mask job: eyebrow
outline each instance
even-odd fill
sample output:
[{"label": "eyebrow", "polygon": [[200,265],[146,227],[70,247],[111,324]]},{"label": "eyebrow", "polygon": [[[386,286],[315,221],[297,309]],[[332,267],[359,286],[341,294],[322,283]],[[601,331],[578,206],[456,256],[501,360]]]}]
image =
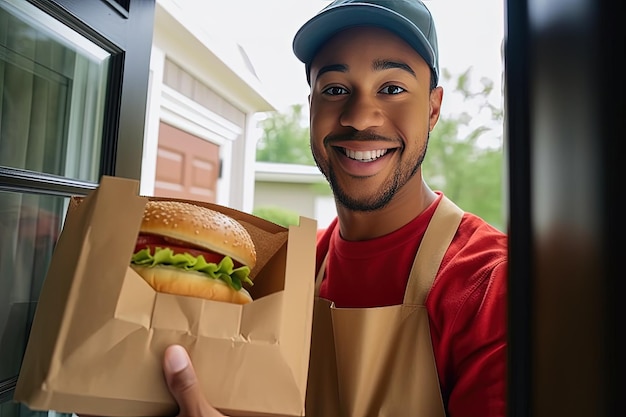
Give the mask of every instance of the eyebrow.
[{"label": "eyebrow", "polygon": [[374,71],[378,71],[390,69],[400,69],[405,71],[416,77],[415,71],[408,65],[404,63],[400,62],[393,61],[389,60],[380,59],[373,61],[372,68]]},{"label": "eyebrow", "polygon": [[[406,71],[416,78],[416,73],[410,66],[405,63],[382,59],[378,59],[373,62],[372,67],[373,71],[380,71],[390,69],[400,69]],[[331,65],[324,66],[318,71],[317,78],[327,72],[334,72],[334,71],[343,73],[348,72],[349,68],[346,64],[333,64]]]},{"label": "eyebrow", "polygon": [[335,64],[331,65],[323,66],[318,72],[317,77],[319,77],[324,74],[328,72],[340,72],[344,73],[348,71],[349,67],[347,65],[341,64]]}]

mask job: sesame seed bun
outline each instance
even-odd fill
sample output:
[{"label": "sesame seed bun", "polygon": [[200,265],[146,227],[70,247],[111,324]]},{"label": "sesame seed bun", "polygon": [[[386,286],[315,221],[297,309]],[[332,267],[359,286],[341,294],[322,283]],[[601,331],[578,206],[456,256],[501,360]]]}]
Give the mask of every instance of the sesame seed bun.
[{"label": "sesame seed bun", "polygon": [[154,234],[190,243],[201,248],[207,249],[217,253],[229,256],[234,260],[253,269],[256,263],[256,252],[254,244],[247,230],[236,220],[220,212],[204,207],[188,203],[173,201],[149,201],[146,205],[140,229],[142,233]]}]

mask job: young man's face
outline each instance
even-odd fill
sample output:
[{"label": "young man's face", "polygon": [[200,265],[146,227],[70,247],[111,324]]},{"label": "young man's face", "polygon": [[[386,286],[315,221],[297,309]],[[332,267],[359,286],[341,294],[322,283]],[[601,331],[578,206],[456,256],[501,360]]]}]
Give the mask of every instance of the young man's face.
[{"label": "young man's face", "polygon": [[430,91],[430,69],[420,55],[399,37],[383,29],[360,27],[346,30],[333,37],[317,54],[311,65],[310,124],[313,155],[319,167],[329,181],[339,203],[351,210],[368,211],[383,208],[396,193],[411,192],[405,184],[421,180],[421,176],[417,175],[426,151],[428,136],[438,119],[442,96],[442,88]]}]

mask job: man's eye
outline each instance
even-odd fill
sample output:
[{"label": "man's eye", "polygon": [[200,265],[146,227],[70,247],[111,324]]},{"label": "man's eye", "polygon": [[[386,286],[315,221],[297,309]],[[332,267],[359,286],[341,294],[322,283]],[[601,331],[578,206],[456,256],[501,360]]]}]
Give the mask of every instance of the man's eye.
[{"label": "man's eye", "polygon": [[347,94],[348,92],[346,88],[336,86],[332,86],[322,91],[324,92],[322,93],[333,96],[338,95]]},{"label": "man's eye", "polygon": [[402,93],[403,92],[407,90],[395,85],[389,85],[380,90],[380,93],[393,95]]}]

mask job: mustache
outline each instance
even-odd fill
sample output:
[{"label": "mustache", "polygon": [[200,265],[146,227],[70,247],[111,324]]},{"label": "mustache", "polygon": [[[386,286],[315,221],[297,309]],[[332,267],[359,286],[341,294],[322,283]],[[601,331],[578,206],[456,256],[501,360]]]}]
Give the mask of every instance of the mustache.
[{"label": "mustache", "polygon": [[370,131],[353,131],[353,132],[338,134],[331,134],[327,135],[324,139],[324,144],[329,145],[334,142],[347,141],[378,141],[393,142],[397,142],[397,139],[390,138]]}]

